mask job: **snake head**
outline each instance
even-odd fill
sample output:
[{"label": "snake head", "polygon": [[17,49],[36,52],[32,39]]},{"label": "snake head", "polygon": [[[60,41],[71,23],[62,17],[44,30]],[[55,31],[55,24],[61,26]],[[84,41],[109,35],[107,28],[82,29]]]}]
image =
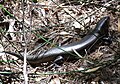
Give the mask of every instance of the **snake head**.
[{"label": "snake head", "polygon": [[104,16],[106,17],[101,18],[96,25],[96,26],[92,33],[94,33],[96,36],[96,34],[103,35],[107,36],[108,35],[108,31],[110,18],[109,16]]}]

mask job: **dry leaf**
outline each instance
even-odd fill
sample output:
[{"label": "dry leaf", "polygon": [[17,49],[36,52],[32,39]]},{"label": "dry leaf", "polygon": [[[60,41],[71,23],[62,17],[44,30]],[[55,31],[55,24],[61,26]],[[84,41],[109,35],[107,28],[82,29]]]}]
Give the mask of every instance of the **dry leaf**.
[{"label": "dry leaf", "polygon": [[94,67],[96,68],[89,69],[86,71],[84,72],[89,73],[96,71],[100,68],[100,66],[98,67]]},{"label": "dry leaf", "polygon": [[49,84],[61,84],[59,78],[55,78],[51,80]]},{"label": "dry leaf", "polygon": [[63,31],[58,34],[62,35],[69,35],[70,33]]},{"label": "dry leaf", "polygon": [[118,32],[120,32],[120,16],[118,19]]}]

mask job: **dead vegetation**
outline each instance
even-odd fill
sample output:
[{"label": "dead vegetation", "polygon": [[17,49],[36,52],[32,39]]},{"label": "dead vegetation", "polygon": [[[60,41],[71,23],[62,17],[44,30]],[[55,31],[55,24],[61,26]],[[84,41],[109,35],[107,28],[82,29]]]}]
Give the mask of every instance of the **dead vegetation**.
[{"label": "dead vegetation", "polygon": [[[87,54],[83,58],[79,60],[75,60],[75,62],[64,62],[62,66],[57,67],[57,68],[46,63],[41,64],[41,66],[34,68],[27,64],[27,69],[28,83],[31,84],[120,84],[120,59],[119,55],[120,42],[119,27],[120,23],[118,23],[120,18],[120,0],[93,0],[95,1],[87,0],[65,0],[61,1],[57,0],[37,0],[39,1],[33,0],[20,1],[18,0],[0,0],[0,52],[5,50],[10,51],[17,53],[28,53],[33,54],[41,51],[42,52],[49,49],[54,47],[55,45],[59,46],[68,44],[79,40],[83,37],[90,31],[93,29],[98,20],[104,16],[110,16],[110,20],[109,33],[112,39],[112,44],[103,46],[99,46],[96,50],[89,55]],[[24,83],[27,78],[25,80],[25,73],[23,67],[25,70],[25,63],[17,58],[13,56],[1,53],[0,54],[0,83],[6,84],[11,83],[19,84]]]}]

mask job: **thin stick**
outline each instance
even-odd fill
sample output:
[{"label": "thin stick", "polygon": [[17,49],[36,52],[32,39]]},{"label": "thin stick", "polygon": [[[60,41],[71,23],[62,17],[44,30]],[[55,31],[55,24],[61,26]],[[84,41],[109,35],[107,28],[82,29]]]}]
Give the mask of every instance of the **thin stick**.
[{"label": "thin stick", "polygon": [[24,3],[25,5],[25,0],[22,0],[22,4],[23,18],[23,25],[22,23],[23,30],[23,34],[25,45],[24,58],[23,72],[24,78],[24,84],[28,84],[28,80],[27,67],[27,60],[26,62],[27,54],[27,44],[26,31],[25,33],[26,28],[24,26],[24,22],[25,12]]}]

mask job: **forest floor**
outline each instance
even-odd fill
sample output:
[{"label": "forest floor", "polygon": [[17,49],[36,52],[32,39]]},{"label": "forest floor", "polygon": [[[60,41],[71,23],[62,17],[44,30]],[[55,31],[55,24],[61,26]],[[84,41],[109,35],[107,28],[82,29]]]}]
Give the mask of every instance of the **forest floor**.
[{"label": "forest floor", "polygon": [[27,0],[22,2],[18,0],[0,0],[0,52],[5,51],[14,52],[19,54],[24,52],[24,55],[30,54],[35,55],[33,54],[44,52],[56,46],[54,45],[60,46],[65,45],[79,41],[85,36],[86,36],[88,32],[92,31],[99,20],[103,17],[108,16],[110,17],[109,30],[109,36],[112,43],[108,45],[97,45],[94,51],[87,55],[87,53],[78,60],[66,61],[61,65],[57,67],[54,65],[53,67],[53,61],[49,63],[44,63],[31,65],[28,60],[27,65],[26,65],[25,61],[21,60],[14,56],[3,53],[0,53],[0,84],[23,84],[28,76],[28,83],[31,84],[120,84],[120,1],[118,0],[62,0],[44,0],[36,0],[30,1],[32,0]]}]

